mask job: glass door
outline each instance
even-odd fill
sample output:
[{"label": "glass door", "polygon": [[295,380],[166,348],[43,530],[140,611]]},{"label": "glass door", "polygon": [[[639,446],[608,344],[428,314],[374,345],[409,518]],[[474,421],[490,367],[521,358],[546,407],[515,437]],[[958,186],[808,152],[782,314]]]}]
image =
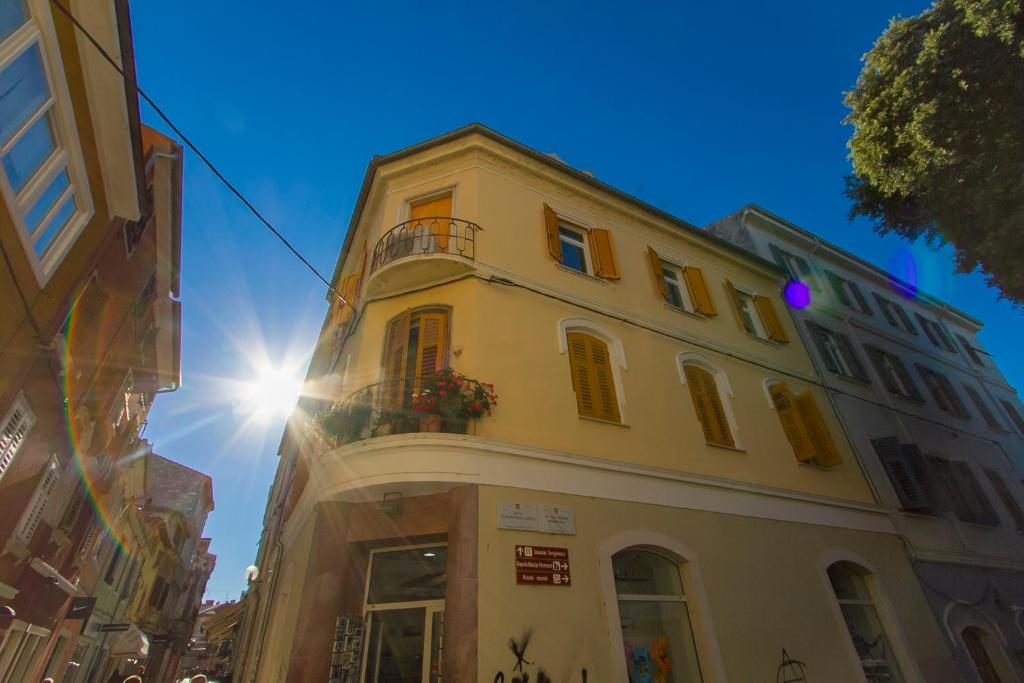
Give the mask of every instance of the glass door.
[{"label": "glass door", "polygon": [[370,620],[364,683],[441,683],[441,629],[443,606],[430,606],[376,610],[371,613]]}]

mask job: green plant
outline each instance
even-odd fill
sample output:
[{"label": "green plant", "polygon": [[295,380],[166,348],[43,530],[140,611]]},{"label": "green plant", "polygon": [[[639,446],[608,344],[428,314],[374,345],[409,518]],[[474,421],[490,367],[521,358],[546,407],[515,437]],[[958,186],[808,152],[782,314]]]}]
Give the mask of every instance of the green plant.
[{"label": "green plant", "polygon": [[493,384],[483,383],[450,369],[446,369],[437,375],[423,378],[423,385],[418,392],[413,393],[411,406],[414,411],[438,414],[455,419],[479,418],[485,415],[490,415],[493,407],[497,405],[497,395],[494,390]]}]

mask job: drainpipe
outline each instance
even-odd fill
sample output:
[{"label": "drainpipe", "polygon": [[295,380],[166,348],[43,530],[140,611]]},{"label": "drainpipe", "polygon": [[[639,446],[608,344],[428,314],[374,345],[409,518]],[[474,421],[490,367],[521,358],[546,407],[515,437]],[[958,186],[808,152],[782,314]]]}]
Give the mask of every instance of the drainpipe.
[{"label": "drainpipe", "polygon": [[[275,545],[277,552],[271,572],[270,583],[266,600],[266,605],[256,641],[256,650],[253,671],[250,681],[258,681],[259,668],[261,661],[263,641],[266,635],[266,630],[274,602],[276,582],[283,553],[283,545],[281,541],[281,528],[280,523],[275,531]],[[281,513],[285,501],[281,501],[275,510],[275,516]]]}]

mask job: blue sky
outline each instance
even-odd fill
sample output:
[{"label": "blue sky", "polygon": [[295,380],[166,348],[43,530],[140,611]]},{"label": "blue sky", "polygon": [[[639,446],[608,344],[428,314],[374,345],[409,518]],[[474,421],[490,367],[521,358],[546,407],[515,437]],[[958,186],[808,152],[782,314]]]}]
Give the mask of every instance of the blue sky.
[{"label": "blue sky", "polygon": [[[849,172],[842,95],[854,84],[862,56],[892,16],[918,14],[927,2],[655,3],[540,2],[356,3],[307,3],[300,13],[268,0],[132,4],[137,70],[141,86],[318,268],[330,274],[369,159],[475,121],[596,174],[600,179],[700,226],[752,201],[885,268],[909,245],[873,234],[868,224],[847,222],[842,178]],[[219,561],[206,597],[235,599],[244,586],[243,570],[254,558],[284,418],[255,423],[232,399],[232,380],[252,376],[254,363],[288,364],[302,374],[326,308],[322,286],[189,154],[185,164],[183,235],[183,389],[157,401],[146,433],[160,453],[213,475],[217,508],[206,525]],[[950,257],[913,245],[921,288],[988,322],[980,338],[1013,385],[1024,381],[1024,360],[1015,352],[1022,317],[975,276],[953,275]],[[154,114],[143,108],[143,120],[162,129]]]}]

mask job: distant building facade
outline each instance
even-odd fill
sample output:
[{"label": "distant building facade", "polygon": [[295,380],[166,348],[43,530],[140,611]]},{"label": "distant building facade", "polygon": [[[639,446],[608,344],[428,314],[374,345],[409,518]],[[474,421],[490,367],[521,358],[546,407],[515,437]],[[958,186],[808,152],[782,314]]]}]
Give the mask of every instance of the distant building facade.
[{"label": "distant building facade", "polygon": [[239,682],[368,681],[627,680],[747,681],[816,679],[833,683],[963,681],[889,511],[879,506],[781,295],[783,269],[480,125],[474,125],[372,161],[361,190],[332,281],[351,305],[332,300],[308,374],[307,389],[285,433],[241,630]]},{"label": "distant building facade", "polygon": [[976,338],[983,323],[931,296],[758,206],[749,206],[708,226],[708,231],[786,268],[789,280],[803,284],[800,294],[809,294],[809,305],[791,307],[798,331],[826,382],[828,395],[879,497],[908,548],[916,575],[966,680],[981,683],[1024,679],[1024,409],[1017,394]]}]

